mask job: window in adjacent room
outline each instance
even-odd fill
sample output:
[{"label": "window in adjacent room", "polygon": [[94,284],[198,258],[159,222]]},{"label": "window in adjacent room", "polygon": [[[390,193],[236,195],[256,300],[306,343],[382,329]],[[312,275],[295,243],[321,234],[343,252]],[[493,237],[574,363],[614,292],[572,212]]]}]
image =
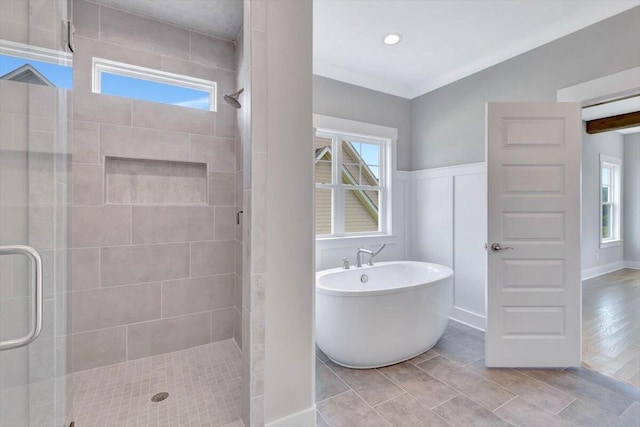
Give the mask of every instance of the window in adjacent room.
[{"label": "window in adjacent room", "polygon": [[621,160],[601,154],[600,159],[600,246],[604,247],[619,244],[621,232]]},{"label": "window in adjacent room", "polygon": [[388,234],[388,215],[386,207],[390,196],[389,181],[389,152],[390,140],[368,136],[364,137],[335,132],[318,130],[315,137],[315,173],[316,235],[320,237],[335,237],[363,235]]},{"label": "window in adjacent room", "polygon": [[4,40],[0,40],[0,80],[4,80],[67,89],[73,89],[73,66],[71,54],[55,50]]}]

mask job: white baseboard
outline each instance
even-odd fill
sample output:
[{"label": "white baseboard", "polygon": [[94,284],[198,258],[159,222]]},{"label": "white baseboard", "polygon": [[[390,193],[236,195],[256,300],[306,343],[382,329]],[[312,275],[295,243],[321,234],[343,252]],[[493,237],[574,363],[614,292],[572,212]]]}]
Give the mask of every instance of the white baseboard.
[{"label": "white baseboard", "polygon": [[451,319],[483,331],[487,330],[486,329],[486,320],[485,316],[480,315],[458,307],[453,306],[451,314]]},{"label": "white baseboard", "polygon": [[619,270],[625,267],[626,261],[618,261],[611,263],[607,264],[586,269],[582,270],[582,280],[584,280],[596,277],[605,274]]},{"label": "white baseboard", "polygon": [[284,417],[266,424],[266,427],[315,427],[316,423],[316,406],[314,405],[311,407],[306,409]]},{"label": "white baseboard", "polygon": [[626,268],[640,270],[640,261],[630,261],[626,260],[628,261],[624,261],[624,268]]}]

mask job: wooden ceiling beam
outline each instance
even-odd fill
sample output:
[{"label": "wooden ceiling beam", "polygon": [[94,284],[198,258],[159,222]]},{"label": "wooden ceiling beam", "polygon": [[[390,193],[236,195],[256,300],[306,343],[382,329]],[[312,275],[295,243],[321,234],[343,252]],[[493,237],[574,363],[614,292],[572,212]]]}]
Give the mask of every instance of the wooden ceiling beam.
[{"label": "wooden ceiling beam", "polygon": [[640,126],[640,111],[629,113],[587,121],[586,130],[587,134],[594,134],[611,131],[614,131],[632,127]]}]

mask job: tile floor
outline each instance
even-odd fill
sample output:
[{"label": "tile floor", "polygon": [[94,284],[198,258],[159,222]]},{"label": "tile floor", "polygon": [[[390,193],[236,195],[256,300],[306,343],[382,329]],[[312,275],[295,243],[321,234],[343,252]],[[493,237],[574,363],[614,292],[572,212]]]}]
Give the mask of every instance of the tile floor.
[{"label": "tile floor", "polygon": [[590,426],[605,427],[640,426],[640,389],[585,369],[554,370],[550,369],[487,369],[484,365],[484,333],[451,321],[443,337],[434,348],[409,361],[388,367],[369,370],[354,370],[341,367],[331,362],[322,352],[318,352],[316,377],[317,427],[347,427],[492,426],[529,426],[533,427],[568,426]]},{"label": "tile floor", "polygon": [[618,271],[583,281],[583,361],[585,365],[604,374],[630,383],[636,387],[640,387],[640,270],[623,269]]},{"label": "tile floor", "polygon": [[[73,419],[76,427],[141,426],[167,427],[188,426],[208,427],[221,426],[239,426],[241,389],[241,353],[232,339],[188,349],[81,372],[73,374]],[[166,390],[170,396],[165,400],[156,404],[150,401],[152,395]]]}]

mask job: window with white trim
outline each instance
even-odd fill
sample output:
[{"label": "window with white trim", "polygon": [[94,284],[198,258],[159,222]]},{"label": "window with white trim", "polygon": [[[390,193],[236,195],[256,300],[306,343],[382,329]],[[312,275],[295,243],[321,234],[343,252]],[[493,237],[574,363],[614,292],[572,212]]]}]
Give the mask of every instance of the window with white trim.
[{"label": "window with white trim", "polygon": [[127,64],[93,57],[93,75],[92,88],[93,92],[142,100],[211,111],[216,111],[216,98],[217,86],[216,82]]},{"label": "window with white trim", "polygon": [[73,89],[73,59],[71,53],[5,40],[0,40],[0,80],[5,80],[68,89]]},{"label": "window with white trim", "polygon": [[365,136],[318,129],[315,136],[314,148],[315,158],[315,176],[316,236],[321,237],[334,237],[390,234],[388,207],[390,198],[390,140],[371,136]]},{"label": "window with white trim", "polygon": [[619,244],[621,233],[621,159],[600,155],[600,242],[602,248],[611,245]]}]

